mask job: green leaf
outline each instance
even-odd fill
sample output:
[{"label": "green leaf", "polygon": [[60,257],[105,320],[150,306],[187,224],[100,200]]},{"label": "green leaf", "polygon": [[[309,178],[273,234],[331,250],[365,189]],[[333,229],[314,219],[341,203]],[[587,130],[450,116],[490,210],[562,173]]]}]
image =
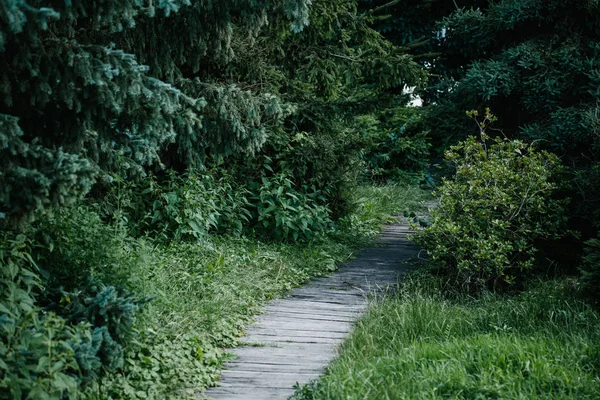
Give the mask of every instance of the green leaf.
[{"label": "green leaf", "polygon": [[76,389],[78,385],[76,379],[63,373],[59,372],[54,374],[53,385],[55,388],[62,390],[72,390]]}]

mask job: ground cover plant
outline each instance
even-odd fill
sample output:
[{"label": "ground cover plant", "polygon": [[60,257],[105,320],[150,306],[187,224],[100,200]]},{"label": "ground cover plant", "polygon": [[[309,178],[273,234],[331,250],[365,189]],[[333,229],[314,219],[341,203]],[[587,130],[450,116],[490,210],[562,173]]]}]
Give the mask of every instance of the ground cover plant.
[{"label": "ground cover plant", "polygon": [[321,380],[298,390],[293,399],[438,399],[445,398],[468,399],[491,398],[514,399],[595,399],[600,393],[600,350],[598,343],[600,332],[600,314],[584,302],[572,295],[572,281],[533,282],[530,287],[518,296],[509,297],[505,295],[488,293],[478,298],[459,294],[443,279],[424,276],[408,277],[397,296],[376,300],[368,312],[357,324],[355,330]]}]

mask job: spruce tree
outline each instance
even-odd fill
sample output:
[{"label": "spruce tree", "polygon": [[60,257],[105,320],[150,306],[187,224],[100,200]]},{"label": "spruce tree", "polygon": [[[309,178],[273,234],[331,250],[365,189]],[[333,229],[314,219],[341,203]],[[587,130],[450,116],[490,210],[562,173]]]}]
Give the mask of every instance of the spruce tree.
[{"label": "spruce tree", "polygon": [[259,95],[237,88],[234,82],[210,82],[205,71],[208,66],[231,60],[233,54],[230,43],[234,31],[242,31],[249,37],[255,37],[271,16],[281,13],[288,17],[288,29],[302,30],[308,22],[309,0],[287,0],[259,3],[252,1],[186,1],[170,0],[158,2],[110,1],[89,3],[81,1],[58,2],[3,0],[0,5],[0,98],[0,215],[13,221],[28,216],[33,210],[72,202],[87,192],[95,180],[108,177],[107,173],[115,169],[130,175],[142,174],[148,166],[161,164],[161,154],[168,145],[175,146],[179,164],[201,166],[205,150],[228,152],[256,150],[266,138],[260,122],[263,115],[278,117],[283,112],[271,95]]}]

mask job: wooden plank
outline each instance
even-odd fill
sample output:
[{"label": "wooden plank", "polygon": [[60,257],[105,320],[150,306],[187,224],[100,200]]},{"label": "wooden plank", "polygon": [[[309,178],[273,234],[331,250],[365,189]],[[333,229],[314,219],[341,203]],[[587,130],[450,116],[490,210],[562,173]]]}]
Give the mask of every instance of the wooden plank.
[{"label": "wooden plank", "polygon": [[284,313],[292,315],[318,315],[322,316],[343,317],[347,317],[355,319],[362,314],[359,312],[351,312],[320,310],[315,310],[317,309],[310,310],[303,307],[294,306],[292,303],[289,307],[283,306],[271,306],[266,308],[266,312],[280,313]]},{"label": "wooden plank", "polygon": [[326,303],[343,304],[352,305],[361,304],[365,300],[360,298],[356,299],[341,298],[337,297],[327,296],[317,293],[293,293],[293,298],[301,299],[306,300],[312,300]]},{"label": "wooden plank", "polygon": [[[306,337],[316,337],[339,338],[345,338],[348,334],[350,330],[333,331],[318,329],[309,330],[300,328],[296,329],[287,329],[283,327],[258,327],[252,330],[250,334],[275,335],[287,336]],[[317,326],[313,328],[319,328]]]},{"label": "wooden plank", "polygon": [[273,321],[277,321],[281,324],[290,323],[298,323],[307,324],[307,319],[319,320],[326,324],[328,321],[335,325],[336,324],[351,323],[355,321],[359,314],[355,316],[337,315],[339,316],[324,314],[325,315],[318,314],[286,313],[282,311],[274,311],[267,316],[260,316],[251,327],[258,326],[266,322]]},{"label": "wooden plank", "polygon": [[244,390],[228,388],[222,388],[218,388],[212,389],[206,393],[201,398],[206,399],[243,400],[279,400],[286,399],[294,393],[294,390],[290,388],[286,389],[253,388],[242,388]]},{"label": "wooden plank", "polygon": [[312,363],[310,364],[306,363],[302,364],[292,363],[284,364],[280,363],[256,362],[239,362],[233,361],[228,363],[228,368],[237,371],[251,371],[274,372],[279,372],[283,371],[290,372],[294,371],[305,372],[315,372],[322,373],[326,367],[321,363]]},{"label": "wooden plank", "polygon": [[335,349],[329,349],[328,351],[318,352],[307,352],[303,354],[298,354],[296,353],[290,354],[287,349],[283,348],[278,352],[271,351],[257,352],[235,352],[239,357],[235,360],[239,363],[247,361],[251,361],[254,363],[266,363],[286,365],[292,363],[295,365],[314,366],[316,362],[321,364],[326,365],[328,361],[336,357],[338,353]]},{"label": "wooden plank", "polygon": [[268,354],[274,356],[283,355],[287,355],[292,358],[302,358],[307,356],[307,354],[318,354],[335,353],[335,347],[327,344],[304,344],[282,343],[276,345],[263,347],[249,346],[240,347],[233,349],[232,353],[240,356],[244,355],[249,356],[260,354]]},{"label": "wooden plank", "polygon": [[[299,376],[294,379],[293,377],[285,378],[279,378],[268,380],[263,380],[257,377],[256,379],[248,379],[232,378],[230,382],[221,384],[221,388],[226,388],[237,389],[237,393],[244,393],[239,389],[256,388],[285,389],[292,389],[296,383],[304,384],[313,379],[318,378],[319,374],[314,374],[314,376],[307,376],[306,378]],[[247,400],[255,400],[249,397],[248,396]]]},{"label": "wooden plank", "polygon": [[335,315],[316,313],[312,314],[289,312],[278,310],[272,310],[268,317],[283,318],[298,320],[336,321],[347,322],[352,322],[357,319],[355,315]]},{"label": "wooden plank", "polygon": [[258,328],[263,327],[277,327],[277,326],[288,329],[315,330],[328,330],[333,331],[337,330],[336,327],[343,328],[339,330],[348,330],[356,319],[344,317],[338,318],[333,317],[316,319],[319,322],[317,326],[321,326],[321,329],[313,329],[314,326],[307,321],[306,318],[300,318],[296,315],[285,314],[269,315],[269,318],[264,317],[256,320],[247,332],[250,332],[254,327]]},{"label": "wooden plank", "polygon": [[291,298],[302,298],[302,296],[312,296],[316,298],[321,299],[324,301],[340,301],[345,302],[351,304],[357,304],[364,300],[364,291],[359,291],[357,290],[352,292],[346,291],[339,291],[323,289],[313,288],[306,288],[301,290],[297,290],[293,292]]},{"label": "wooden plank", "polygon": [[333,334],[338,333],[345,334],[351,331],[352,327],[351,323],[340,324],[337,322],[333,322],[327,323],[327,321],[323,321],[316,325],[308,325],[304,322],[300,321],[296,321],[284,323],[280,320],[278,321],[264,321],[260,324],[255,325],[247,331],[250,333],[255,331],[268,330],[278,330],[282,332],[291,331],[306,332],[307,335],[311,332],[319,332],[326,331]]},{"label": "wooden plank", "polygon": [[319,376],[319,373],[315,371],[300,372],[294,371],[248,371],[236,369],[234,370],[224,370],[222,375],[230,378],[234,378],[239,381],[261,380],[274,382],[291,381],[292,386],[297,381],[301,379],[304,380],[308,380],[313,379]]},{"label": "wooden plank", "polygon": [[366,306],[364,303],[354,305],[338,304],[325,302],[305,301],[300,299],[296,299],[286,298],[287,299],[274,301],[269,304],[274,306],[291,304],[307,308],[321,309],[342,310],[364,310]]},{"label": "wooden plank", "polygon": [[253,332],[252,334],[244,338],[246,343],[257,343],[261,344],[276,343],[303,343],[307,344],[312,343],[320,343],[337,345],[342,343],[343,338],[334,338],[311,336],[300,336],[290,335],[286,336],[282,335],[269,335]]},{"label": "wooden plank", "polygon": [[[333,359],[337,356],[337,352],[328,352],[321,354],[308,354],[301,357],[287,355],[282,353],[280,354],[273,354],[269,353],[265,354],[256,354],[250,355],[246,354],[244,357],[249,360],[251,359],[254,364],[269,364],[285,366],[292,362],[298,368],[302,368],[300,367],[315,369],[318,365],[325,366]],[[235,364],[230,367],[228,363],[226,369],[235,368]]]}]

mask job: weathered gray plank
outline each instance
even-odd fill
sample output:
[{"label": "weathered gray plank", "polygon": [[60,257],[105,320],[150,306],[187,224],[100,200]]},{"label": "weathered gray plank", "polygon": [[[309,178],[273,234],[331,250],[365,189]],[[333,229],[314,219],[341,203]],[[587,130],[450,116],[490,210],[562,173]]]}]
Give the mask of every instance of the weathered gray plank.
[{"label": "weathered gray plank", "polygon": [[363,249],[356,254],[358,258],[348,263],[332,276],[316,278],[304,287],[292,290],[289,298],[272,301],[249,329],[242,341],[248,344],[256,344],[260,346],[242,346],[231,350],[237,358],[227,364],[219,386],[209,390],[200,398],[213,398],[217,400],[286,400],[293,392],[292,386],[296,383],[305,384],[322,373],[330,360],[335,357],[339,345],[351,330],[352,324],[366,309],[366,300],[370,294],[394,290],[398,283],[398,278],[411,268],[400,262],[416,255],[415,249],[407,238],[412,232],[405,220],[386,228],[375,246]]},{"label": "weathered gray plank", "polygon": [[338,344],[342,342],[344,338],[332,338],[309,336],[299,336],[267,335],[253,333],[246,338],[247,343],[273,344],[286,343],[311,343]]},{"label": "weathered gray plank", "polygon": [[300,306],[292,303],[288,305],[273,305],[265,307],[265,310],[267,313],[272,312],[286,312],[302,314],[314,314],[327,315],[342,316],[342,315],[355,317],[361,313],[357,310],[355,311],[347,309],[345,310],[342,308],[338,309],[316,308],[316,307],[309,309],[304,306]]},{"label": "weathered gray plank", "polygon": [[248,337],[254,333],[263,335],[280,336],[308,337],[333,338],[331,339],[340,338],[344,338],[347,334],[349,330],[338,331],[316,330],[292,329],[284,329],[279,327],[271,328],[261,327],[253,329],[252,333],[249,333]]},{"label": "weathered gray plank", "polygon": [[290,302],[288,297],[285,299],[280,299],[272,301],[270,305],[276,306],[285,305],[302,307],[316,309],[349,310],[363,310],[367,307],[364,303],[348,306],[350,305],[341,305],[332,303],[308,301],[296,300],[294,302]]},{"label": "weathered gray plank", "polygon": [[328,321],[353,322],[356,318],[356,316],[333,315],[311,314],[307,314],[295,313],[279,311],[274,311],[269,314],[269,319],[278,319],[284,321],[300,321],[307,322],[304,320]]},{"label": "weathered gray plank", "polygon": [[286,399],[293,394],[294,390],[292,389],[284,389],[280,388],[276,389],[264,388],[249,388],[234,388],[233,390],[230,388],[213,388],[211,393],[214,397],[213,398],[232,400],[247,400],[251,399],[270,400],[275,400]]},{"label": "weathered gray plank", "polygon": [[239,371],[248,371],[271,372],[279,372],[283,371],[290,372],[297,371],[303,373],[312,373],[316,372],[320,373],[325,370],[325,366],[321,363],[316,362],[312,363],[306,363],[302,364],[292,363],[284,364],[286,363],[248,362],[243,362],[233,361],[228,364],[231,367],[235,367],[234,370]]}]

